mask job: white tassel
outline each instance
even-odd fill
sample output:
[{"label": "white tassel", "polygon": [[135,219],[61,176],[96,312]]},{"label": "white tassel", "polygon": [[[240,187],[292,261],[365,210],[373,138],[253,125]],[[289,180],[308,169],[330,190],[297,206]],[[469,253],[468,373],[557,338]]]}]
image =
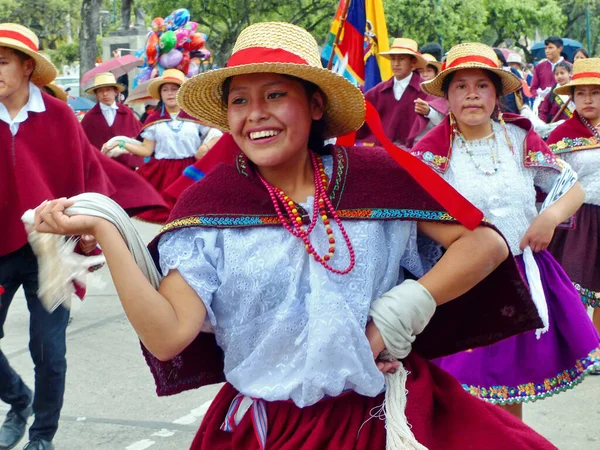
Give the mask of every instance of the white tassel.
[{"label": "white tassel", "polygon": [[[400,361],[400,365],[395,373],[389,373],[385,374],[385,380],[386,388],[384,405],[385,409],[386,445],[386,450],[427,450],[427,448],[418,442],[413,433],[407,419],[405,413],[407,402],[407,395],[406,384],[408,373]],[[387,360],[395,360],[386,350],[380,355],[380,359]]]},{"label": "white tassel", "polygon": [[549,314],[548,307],[542,284],[540,272],[531,249],[528,245],[523,252],[523,259],[525,266],[526,277],[530,290],[532,298],[537,310],[537,312],[542,321],[542,328],[536,329],[536,335],[537,339],[540,339],[541,335],[549,330]]}]

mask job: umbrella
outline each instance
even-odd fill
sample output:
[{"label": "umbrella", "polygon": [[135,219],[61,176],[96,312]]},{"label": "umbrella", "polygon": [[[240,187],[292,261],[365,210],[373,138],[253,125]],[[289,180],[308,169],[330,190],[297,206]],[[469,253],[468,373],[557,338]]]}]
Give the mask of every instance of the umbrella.
[{"label": "umbrella", "polygon": [[100,73],[109,72],[113,73],[116,79],[117,78],[129,72],[135,68],[141,66],[143,63],[143,59],[134,55],[131,54],[120,57],[111,59],[99,65],[87,72],[83,75],[81,83],[84,88],[85,89],[89,88],[92,84],[94,77]]},{"label": "umbrella", "polygon": [[94,102],[86,98],[82,97],[73,97],[69,96],[67,100],[70,107],[75,111],[88,111],[95,106]]},{"label": "umbrella", "polygon": [[[573,58],[578,49],[583,48],[583,45],[578,41],[571,39],[566,38],[562,38],[564,47],[563,48],[563,53],[567,56],[565,56],[569,61],[573,61]],[[545,51],[544,53],[545,46],[544,42],[542,41],[536,43],[531,47],[531,51],[535,59],[539,60],[545,58]]]},{"label": "umbrella", "polygon": [[150,95],[147,90],[148,86],[152,80],[152,79],[141,82],[138,84],[136,88],[131,91],[125,103],[128,104],[147,104],[156,104],[159,102]]}]

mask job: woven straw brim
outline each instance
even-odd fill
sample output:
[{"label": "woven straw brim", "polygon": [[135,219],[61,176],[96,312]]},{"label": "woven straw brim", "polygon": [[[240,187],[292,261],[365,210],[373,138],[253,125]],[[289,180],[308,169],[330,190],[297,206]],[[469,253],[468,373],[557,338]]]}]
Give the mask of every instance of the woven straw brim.
[{"label": "woven straw brim", "polygon": [[391,50],[387,52],[381,52],[377,54],[391,60],[391,55],[408,55],[413,56],[417,59],[418,63],[415,69],[424,69],[428,63],[428,61],[420,55],[409,51],[399,50]]},{"label": "woven straw brim", "polygon": [[156,79],[149,84],[147,89],[149,94],[155,99],[160,100],[160,87],[165,84],[176,84],[180,86],[184,83],[174,79],[166,79],[168,80],[160,79]]},{"label": "woven straw brim", "polygon": [[471,63],[467,63],[451,68],[445,70],[441,72],[433,79],[429,81],[421,83],[421,89],[426,93],[434,96],[444,98],[444,93],[442,88],[445,78],[450,74],[457,71],[467,69],[480,69],[486,71],[492,72],[499,76],[502,82],[503,90],[502,95],[507,95],[516,91],[522,87],[521,81],[512,73],[499,68],[497,69],[491,68],[487,65],[481,63],[473,62]]},{"label": "woven straw brim", "polygon": [[575,86],[592,85],[600,85],[600,78],[596,77],[586,77],[573,80],[566,84],[558,87],[554,89],[554,93],[558,95],[571,95],[572,90]]},{"label": "woven straw brim", "polygon": [[184,111],[206,124],[226,132],[230,131],[227,114],[227,109],[222,100],[222,84],[228,78],[238,75],[260,73],[272,73],[297,77],[315,84],[322,90],[326,97],[326,106],[324,116],[325,127],[324,138],[327,139],[351,133],[361,127],[365,118],[365,102],[364,97],[360,90],[343,77],[327,69],[305,65],[286,63],[257,63],[213,70],[199,74],[188,80],[181,86],[177,97],[178,103]]},{"label": "woven straw brim", "polygon": [[58,72],[55,66],[48,58],[41,54],[32,50],[15,40],[8,38],[0,38],[0,47],[7,47],[21,52],[31,57],[35,63],[35,67],[29,80],[38,87],[42,87],[47,85],[53,81],[58,76]]},{"label": "woven straw brim", "polygon": [[106,83],[104,84],[97,85],[89,88],[85,91],[87,94],[94,94],[96,90],[105,87],[113,87],[117,89],[119,93],[124,91],[125,90],[125,86],[119,83]]},{"label": "woven straw brim", "polygon": [[68,102],[68,95],[65,91],[55,84],[51,83],[45,86],[47,88],[52,91],[56,98],[64,102]]}]

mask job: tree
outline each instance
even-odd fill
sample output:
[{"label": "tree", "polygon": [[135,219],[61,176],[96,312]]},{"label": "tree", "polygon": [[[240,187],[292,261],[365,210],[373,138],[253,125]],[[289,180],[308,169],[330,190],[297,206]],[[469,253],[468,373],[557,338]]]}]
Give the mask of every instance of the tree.
[{"label": "tree", "polygon": [[83,0],[81,8],[81,24],[79,36],[80,76],[95,67],[97,51],[97,37],[99,34],[99,13],[101,0]]},{"label": "tree", "polygon": [[338,0],[192,0],[185,1],[177,0],[149,0],[143,4],[152,17],[160,16],[164,18],[175,9],[184,7],[190,10],[192,20],[199,23],[199,30],[209,36],[208,46],[212,53],[216,64],[223,65],[230,54],[236,39],[242,29],[255,22],[270,20],[284,21],[296,24],[305,28],[315,36],[319,42],[323,42],[338,4]]},{"label": "tree", "polygon": [[533,43],[531,39],[537,31],[543,34],[550,34],[561,35],[566,22],[566,18],[556,0],[484,0],[484,7],[488,12],[488,29],[484,35],[484,42],[496,47],[508,39],[512,41],[514,46],[522,49],[528,61],[532,63],[533,57],[529,49]]},{"label": "tree", "polygon": [[580,41],[587,49],[586,8],[589,6],[591,31],[591,37],[590,48],[592,52],[592,56],[598,54],[600,42],[600,0],[559,0],[559,5],[567,19],[562,36],[571,38]]},{"label": "tree", "polygon": [[421,45],[431,42],[441,41],[446,50],[460,42],[479,40],[486,26],[487,13],[483,5],[483,0],[386,0],[384,4],[388,29],[390,37],[402,37],[414,39]]}]

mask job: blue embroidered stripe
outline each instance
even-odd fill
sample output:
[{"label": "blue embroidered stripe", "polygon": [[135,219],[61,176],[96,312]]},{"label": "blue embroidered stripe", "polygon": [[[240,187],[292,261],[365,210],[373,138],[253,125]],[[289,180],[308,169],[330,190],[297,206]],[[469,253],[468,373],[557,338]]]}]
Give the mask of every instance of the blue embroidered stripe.
[{"label": "blue embroidered stripe", "polygon": [[404,218],[434,220],[450,220],[454,219],[446,212],[436,211],[429,211],[405,209],[372,209],[371,218],[376,219]]}]

